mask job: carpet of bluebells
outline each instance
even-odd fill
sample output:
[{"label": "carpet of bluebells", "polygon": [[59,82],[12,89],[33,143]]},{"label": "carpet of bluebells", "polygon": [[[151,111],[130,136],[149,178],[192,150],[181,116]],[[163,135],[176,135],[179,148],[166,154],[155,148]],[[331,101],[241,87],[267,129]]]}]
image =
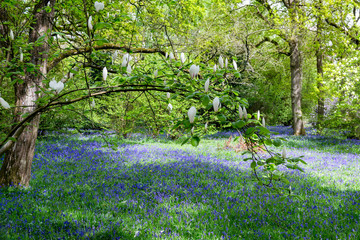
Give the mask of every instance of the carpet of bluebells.
[{"label": "carpet of bluebells", "polygon": [[338,136],[325,137],[310,133],[304,137],[293,137],[289,127],[272,127],[270,130],[280,132],[275,137],[284,137],[289,140],[285,143],[289,155],[296,156],[302,155],[307,164],[304,173],[294,170],[287,170],[287,175],[294,192],[301,196],[303,200],[293,198],[281,199],[265,188],[257,185],[249,169],[249,162],[242,161],[242,156],[231,151],[218,148],[233,132],[223,132],[202,141],[199,147],[184,146],[168,141],[124,141],[112,148],[107,147],[107,143],[94,134],[50,137],[44,137],[37,142],[32,174],[31,186],[25,189],[9,188],[0,190],[0,239],[360,239],[360,140],[347,140]]}]

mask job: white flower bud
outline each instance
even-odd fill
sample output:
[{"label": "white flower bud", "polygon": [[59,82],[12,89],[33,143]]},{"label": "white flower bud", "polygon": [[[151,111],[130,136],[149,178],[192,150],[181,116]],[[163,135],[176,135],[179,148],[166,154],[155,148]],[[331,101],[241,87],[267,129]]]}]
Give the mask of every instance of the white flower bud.
[{"label": "white flower bud", "polygon": [[92,17],[91,15],[88,19],[88,27],[90,31],[93,29],[92,21]]},{"label": "white flower bud", "polygon": [[257,120],[260,121],[260,111],[258,109],[257,116]]},{"label": "white flower bud", "polygon": [[106,81],[108,73],[108,71],[106,67],[104,67],[103,70],[103,80]]},{"label": "white flower bud", "polygon": [[204,87],[206,94],[208,92],[209,88],[210,78],[208,78],[205,83]]},{"label": "white flower bud", "polygon": [[165,56],[166,60],[167,59],[169,55],[168,54],[166,51]]},{"label": "white flower bud", "polygon": [[205,131],[207,131],[208,126],[208,122],[206,122],[205,127]]},{"label": "white flower bud", "polygon": [[126,72],[130,75],[132,71],[131,66],[129,63],[126,70]]},{"label": "white flower bud", "polygon": [[14,34],[12,30],[11,29],[9,35],[11,40],[13,41],[14,39]]},{"label": "white flower bud", "polygon": [[173,107],[171,103],[169,103],[167,108],[169,111],[169,113],[172,111]]},{"label": "white flower bud", "polygon": [[213,68],[213,69],[214,74],[217,70],[217,68],[216,63]]},{"label": "white flower bud", "polygon": [[158,74],[158,70],[156,69],[154,72],[154,78],[157,78]]},{"label": "white flower bud", "polygon": [[228,66],[228,59],[226,57],[225,62],[225,67],[227,70]]},{"label": "white flower bud", "polygon": [[191,135],[195,134],[194,133],[194,125],[191,130]]},{"label": "white flower bud", "polygon": [[126,53],[123,57],[122,63],[122,67],[126,67],[132,59],[133,58],[129,55],[131,54]]},{"label": "white flower bud", "polygon": [[23,54],[22,49],[23,48],[19,47],[20,57],[20,62],[23,62]]},{"label": "white flower bud", "polygon": [[189,109],[188,114],[188,115],[190,123],[193,123],[195,119],[196,112],[196,108],[193,106]]},{"label": "white flower bud", "polygon": [[220,68],[223,68],[224,66],[224,62],[222,56],[220,56],[218,61],[219,63]]},{"label": "white flower bud", "polygon": [[262,126],[265,127],[266,127],[265,120],[264,116],[262,119]]},{"label": "white flower bud", "polygon": [[95,108],[95,102],[93,98],[91,105],[90,103],[91,108]]},{"label": "white flower bud", "polygon": [[170,60],[174,60],[175,58],[173,53],[171,52],[170,51],[169,58]]},{"label": "white flower bud", "polygon": [[183,65],[185,62],[185,57],[184,53],[181,53],[180,58]]},{"label": "white flower bud", "polygon": [[233,66],[236,71],[237,69],[237,64],[235,60],[233,60]]},{"label": "white flower bud", "polygon": [[1,96],[0,99],[0,103],[3,108],[8,109],[10,108],[10,106]]},{"label": "white flower bud", "polygon": [[240,119],[243,119],[244,115],[241,107],[239,104],[239,115]]},{"label": "white flower bud", "polygon": [[167,98],[170,99],[170,92],[167,92]]},{"label": "white flower bud", "polygon": [[245,107],[243,107],[243,116],[246,120],[247,118],[247,111]]},{"label": "white flower bud", "polygon": [[217,112],[219,109],[220,105],[220,101],[218,97],[215,97],[213,101],[213,107],[215,112]]}]

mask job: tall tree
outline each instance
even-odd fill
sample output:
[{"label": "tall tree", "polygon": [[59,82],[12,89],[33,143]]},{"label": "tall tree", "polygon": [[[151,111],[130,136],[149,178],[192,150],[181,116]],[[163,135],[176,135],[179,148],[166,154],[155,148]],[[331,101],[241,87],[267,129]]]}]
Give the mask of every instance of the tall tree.
[{"label": "tall tree", "polygon": [[[56,0],[43,0],[37,2],[32,9],[31,22],[28,35],[28,43],[33,45],[30,54],[30,58],[29,62],[34,66],[38,66],[38,71],[25,71],[25,75],[13,75],[13,78],[16,82],[14,87],[17,106],[29,106],[27,107],[16,107],[14,114],[14,122],[21,122],[26,115],[34,111],[36,103],[39,97],[39,92],[43,86],[43,78],[47,73],[47,62],[49,46],[46,42],[48,39],[48,32],[51,31],[51,23],[54,18],[54,12],[53,7]],[[38,131],[40,115],[36,114],[28,124],[28,126],[20,128],[17,134],[13,135],[18,138],[8,151],[6,155],[0,171],[0,185],[17,184],[27,186],[29,182],[31,174],[31,168],[35,147],[35,141]],[[9,10],[2,5],[1,16],[5,20],[9,20],[10,16]],[[1,29],[3,36],[9,36],[10,28],[3,25]],[[51,10],[47,12],[46,8],[49,4]],[[12,38],[7,42],[11,45]],[[43,36],[43,42],[38,39]],[[10,144],[12,140],[7,143]]]},{"label": "tall tree", "polygon": [[[304,28],[303,24],[304,16],[304,6],[302,1],[298,0],[287,0],[272,2],[274,1],[262,0],[256,0],[253,4],[249,4],[247,8],[254,8],[255,13],[264,21],[269,29],[269,33],[278,35],[281,38],[287,43],[289,51],[285,54],[289,56],[290,60],[291,86],[291,95],[293,124],[293,129],[294,135],[305,135],[304,123],[302,109],[302,83],[303,79],[302,70],[302,63],[303,59],[301,51],[302,39],[302,34],[304,34]],[[276,41],[272,40],[270,41],[277,46],[281,44]]]}]

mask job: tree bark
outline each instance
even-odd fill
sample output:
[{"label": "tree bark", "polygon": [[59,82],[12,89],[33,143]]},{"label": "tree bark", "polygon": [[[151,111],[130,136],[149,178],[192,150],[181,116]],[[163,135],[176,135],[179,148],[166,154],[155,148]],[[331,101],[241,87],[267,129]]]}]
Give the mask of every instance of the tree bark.
[{"label": "tree bark", "polygon": [[323,92],[323,81],[322,83],[323,77],[323,54],[320,49],[317,52],[316,56],[317,62],[317,77],[318,75],[317,83],[317,87],[319,91],[318,98],[317,117],[317,124],[316,124],[318,128],[320,127],[324,119],[325,113],[324,93]]},{"label": "tree bark", "polygon": [[291,81],[291,99],[292,103],[293,125],[293,129],[294,135],[305,135],[304,123],[303,123],[301,106],[302,98],[302,62],[301,53],[299,48],[300,42],[297,36],[289,40],[290,52],[290,59]]},{"label": "tree bark", "polygon": [[[36,138],[39,126],[40,114],[38,114],[28,125],[13,145],[6,153],[0,172],[0,186],[7,186],[11,185],[20,186],[28,186],[31,176],[31,168],[34,155]],[[23,118],[24,114],[31,113],[36,107],[36,102],[40,95],[37,93],[43,85],[42,81],[47,72],[47,54],[49,50],[47,42],[48,37],[45,37],[43,44],[34,44],[31,53],[31,63],[40,68],[33,72],[26,72],[24,77],[15,84],[16,106],[14,117],[14,122],[20,122]],[[30,27],[29,38],[28,43],[35,43],[42,35],[46,36],[51,29],[50,23],[55,15],[53,10],[49,13],[44,10],[49,1],[51,6],[54,6],[55,0],[39,0],[34,7],[33,12],[33,22]],[[22,106],[31,106],[29,107],[20,107]]]}]

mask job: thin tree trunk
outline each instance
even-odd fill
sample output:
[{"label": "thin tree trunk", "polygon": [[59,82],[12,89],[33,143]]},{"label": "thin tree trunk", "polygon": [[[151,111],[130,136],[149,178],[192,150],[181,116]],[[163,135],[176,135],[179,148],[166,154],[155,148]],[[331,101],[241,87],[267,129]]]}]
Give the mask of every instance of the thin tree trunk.
[{"label": "thin tree trunk", "polygon": [[[3,164],[0,170],[0,186],[17,185],[28,186],[31,176],[31,168],[34,155],[35,145],[39,125],[40,115],[37,115],[30,123],[19,137],[13,146],[6,152]],[[30,72],[26,72],[24,77],[22,77],[22,83],[18,82],[15,84],[16,106],[14,118],[15,123],[21,121],[24,114],[32,112],[36,106],[36,102],[40,95],[37,93],[43,85],[42,81],[47,72],[47,54],[49,50],[46,37],[43,44],[34,44],[33,48],[30,53],[31,54],[31,58],[30,62],[35,66],[39,66],[38,71]],[[54,12],[47,13],[45,8],[50,1],[52,6],[54,6],[55,0],[39,0],[35,6],[33,12],[34,20],[30,28],[28,43],[33,43],[37,41],[40,36],[47,35],[49,30],[51,29],[50,23],[54,15]],[[20,107],[22,106],[31,106],[29,107]]]},{"label": "thin tree trunk", "polygon": [[301,107],[302,97],[302,62],[300,50],[299,48],[300,42],[297,37],[293,37],[289,42],[290,50],[290,59],[291,81],[291,97],[292,105],[293,123],[293,127],[294,135],[305,135],[305,132]]},{"label": "thin tree trunk", "polygon": [[319,91],[318,98],[317,118],[317,127],[319,128],[324,120],[325,112],[323,86],[323,81],[322,83],[323,77],[323,54],[320,49],[317,52],[316,56],[317,62],[317,74],[318,76],[317,87]]},{"label": "thin tree trunk", "polygon": [[[323,82],[323,65],[324,53],[322,49],[322,34],[323,36],[322,30],[323,28],[321,15],[319,15],[317,21],[317,38],[318,48],[316,52],[317,75],[317,87],[319,91],[318,97],[317,116],[317,121],[316,125],[318,129],[321,129],[321,125],[324,119],[325,113],[324,99]],[[318,9],[322,9],[323,5],[322,6],[322,1],[320,0],[318,4],[319,4]]]}]

